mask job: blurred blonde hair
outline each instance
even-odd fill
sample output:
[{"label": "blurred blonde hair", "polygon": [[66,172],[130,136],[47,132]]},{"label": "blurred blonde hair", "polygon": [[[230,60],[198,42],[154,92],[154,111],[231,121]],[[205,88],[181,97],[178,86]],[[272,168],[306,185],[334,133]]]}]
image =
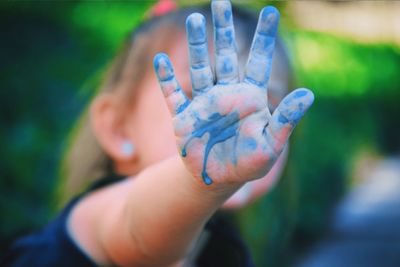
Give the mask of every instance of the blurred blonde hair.
[{"label": "blurred blonde hair", "polygon": [[[120,104],[134,104],[136,94],[141,86],[142,78],[147,77],[147,72],[152,71],[152,63],[154,55],[158,52],[167,51],[185,31],[185,21],[187,16],[194,12],[202,13],[207,19],[208,40],[212,40],[211,12],[208,7],[191,7],[181,9],[160,17],[153,18],[145,22],[129,36],[118,54],[110,65],[96,94],[117,91],[127,95],[124,98],[126,102]],[[70,135],[68,148],[62,162],[60,175],[62,179],[58,187],[59,203],[61,207],[67,200],[95,181],[113,173],[113,163],[97,142],[90,125],[88,106]],[[279,39],[276,44],[271,75],[269,83],[269,98],[273,108],[287,92],[291,75],[289,62],[286,51]],[[245,66],[252,39],[257,23],[257,16],[252,10],[234,9],[234,15],[235,31],[237,42],[239,62],[241,66]]]}]

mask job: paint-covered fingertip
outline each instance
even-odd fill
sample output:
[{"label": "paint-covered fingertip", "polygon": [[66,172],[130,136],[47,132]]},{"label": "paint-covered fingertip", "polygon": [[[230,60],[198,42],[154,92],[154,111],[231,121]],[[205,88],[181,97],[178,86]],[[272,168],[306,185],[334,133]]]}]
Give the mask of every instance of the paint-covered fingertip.
[{"label": "paint-covered fingertip", "polygon": [[232,6],[231,5],[231,4],[229,0],[212,0],[211,2],[212,6],[214,4],[224,4]]},{"label": "paint-covered fingertip", "polygon": [[163,53],[159,53],[154,57],[153,64],[154,68],[158,78],[161,81],[170,79],[174,75],[172,65],[169,58],[167,54]]},{"label": "paint-covered fingertip", "polygon": [[278,9],[273,6],[267,6],[262,9],[261,14],[264,16],[268,16],[269,14],[273,15],[279,19],[280,15],[280,13]]},{"label": "paint-covered fingertip", "polygon": [[227,27],[233,25],[232,6],[230,2],[231,1],[222,0],[218,0],[220,1],[212,1],[211,5],[213,20],[215,27],[219,28],[222,27]]},{"label": "paint-covered fingertip", "polygon": [[292,94],[294,98],[302,98],[302,100],[301,100],[306,106],[310,106],[313,104],[315,97],[312,91],[306,88],[299,88],[290,93]]},{"label": "paint-covered fingertip", "polygon": [[191,27],[202,26],[203,23],[205,23],[205,17],[200,13],[196,12],[189,15],[186,20],[186,26],[189,27],[189,26]]},{"label": "paint-covered fingertip", "polygon": [[153,63],[154,67],[156,70],[157,71],[160,67],[164,66],[168,66],[169,60],[170,62],[168,55],[164,53],[157,53],[154,58]]},{"label": "paint-covered fingertip", "polygon": [[277,112],[278,116],[277,118],[280,123],[285,124],[289,123],[294,126],[297,124],[311,106],[314,100],[314,94],[308,89],[304,88],[300,88],[295,90],[288,95],[284,98],[279,106],[278,105]]},{"label": "paint-covered fingertip", "polygon": [[205,18],[202,14],[198,13],[193,13],[187,17],[186,21],[186,25],[187,37],[190,44],[194,44],[203,43],[205,42],[207,37],[206,32],[206,20]]},{"label": "paint-covered fingertip", "polygon": [[267,6],[262,9],[262,10],[260,14],[260,18],[259,23],[261,27],[260,28],[261,33],[262,33],[273,36],[276,35],[276,34],[278,27],[280,17],[280,13],[279,12],[275,7],[271,6]]}]

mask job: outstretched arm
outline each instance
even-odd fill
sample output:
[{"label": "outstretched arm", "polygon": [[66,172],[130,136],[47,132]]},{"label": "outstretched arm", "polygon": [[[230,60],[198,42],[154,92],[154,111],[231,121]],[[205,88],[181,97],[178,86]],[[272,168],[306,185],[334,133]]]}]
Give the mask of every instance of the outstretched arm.
[{"label": "outstretched arm", "polygon": [[102,264],[113,263],[123,266],[165,266],[185,257],[191,246],[195,242],[205,223],[224,201],[246,182],[260,178],[269,171],[284,148],[291,132],[313,101],[313,95],[308,89],[299,89],[286,96],[272,115],[268,110],[267,87],[279,15],[276,9],[269,7],[262,10],[246,68],[244,81],[239,80],[232,13],[229,0],[212,1],[213,18],[215,29],[215,80],[212,73],[207,48],[205,20],[202,15],[195,13],[188,17],[187,24],[193,99],[187,97],[175,77],[171,62],[166,54],[158,54],[154,60],[155,70],[171,113],[178,147],[181,154],[146,169],[135,178],[99,191],[86,198],[74,211],[70,220],[71,234],[86,253]]},{"label": "outstretched arm", "polygon": [[159,163],[148,168],[136,177],[95,192],[84,199],[75,209],[70,219],[70,227],[72,236],[84,251],[101,266],[115,264],[119,266],[167,266],[185,258],[208,220],[216,210],[238,188],[234,186],[229,186],[218,191],[210,190],[206,187],[198,184],[187,170],[178,156]]}]

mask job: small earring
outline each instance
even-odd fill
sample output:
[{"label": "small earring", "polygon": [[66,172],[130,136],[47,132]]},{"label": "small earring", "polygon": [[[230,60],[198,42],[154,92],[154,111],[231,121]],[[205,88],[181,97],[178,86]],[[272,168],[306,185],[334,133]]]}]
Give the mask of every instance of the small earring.
[{"label": "small earring", "polygon": [[128,141],[125,141],[122,143],[121,150],[123,154],[123,155],[128,156],[132,156],[134,153],[134,147],[133,143],[132,143]]}]

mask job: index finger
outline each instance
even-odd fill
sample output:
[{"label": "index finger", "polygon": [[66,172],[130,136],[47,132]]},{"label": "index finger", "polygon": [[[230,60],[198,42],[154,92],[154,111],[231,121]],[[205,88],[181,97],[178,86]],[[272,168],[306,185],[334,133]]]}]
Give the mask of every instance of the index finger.
[{"label": "index finger", "polygon": [[275,38],[279,21],[279,14],[278,10],[271,6],[263,8],[260,14],[258,24],[250,51],[248,60],[246,65],[244,82],[251,83],[266,90],[270,75],[272,62],[272,58],[275,44]]}]

